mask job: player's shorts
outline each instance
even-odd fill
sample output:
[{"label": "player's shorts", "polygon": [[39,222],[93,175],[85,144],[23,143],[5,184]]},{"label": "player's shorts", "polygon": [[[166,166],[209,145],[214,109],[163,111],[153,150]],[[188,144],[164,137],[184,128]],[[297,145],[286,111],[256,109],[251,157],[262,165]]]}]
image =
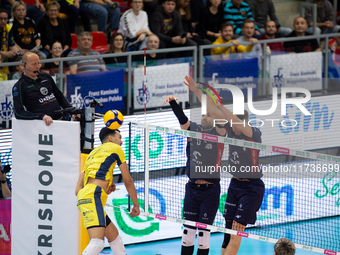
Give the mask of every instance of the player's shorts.
[{"label": "player's shorts", "polygon": [[[211,225],[215,218],[218,209],[220,197],[220,184],[211,184],[207,185],[203,184],[199,185],[189,182],[186,185],[185,196],[184,200],[183,217],[184,219]],[[194,229],[196,227],[185,225],[186,227]]]},{"label": "player's shorts", "polygon": [[250,179],[250,181],[242,181],[232,178],[228,189],[227,198],[225,203],[225,207],[224,216],[226,220],[233,220],[244,225],[250,224],[254,224],[256,220],[256,213],[260,208],[264,194],[265,188],[263,181],[260,179]]},{"label": "player's shorts", "polygon": [[82,215],[84,223],[85,228],[98,227],[107,227],[106,216],[106,212],[104,211],[104,207],[106,203],[107,199],[107,195],[105,191],[101,187],[94,184],[87,184],[84,188],[79,191],[77,197],[77,205]]}]

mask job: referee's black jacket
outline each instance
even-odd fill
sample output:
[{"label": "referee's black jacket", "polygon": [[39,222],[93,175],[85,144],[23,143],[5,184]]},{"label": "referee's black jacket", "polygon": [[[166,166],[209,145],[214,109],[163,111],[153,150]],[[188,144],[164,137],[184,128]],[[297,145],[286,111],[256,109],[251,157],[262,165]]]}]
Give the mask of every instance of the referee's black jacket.
[{"label": "referee's black jacket", "polygon": [[62,108],[67,108],[72,106],[57,87],[54,81],[50,75],[46,73],[39,73],[35,80],[23,74],[16,84],[13,86],[12,91],[15,117],[18,119],[42,119],[44,115],[48,115],[55,119],[61,119],[61,113],[55,113],[55,110],[59,110]]}]

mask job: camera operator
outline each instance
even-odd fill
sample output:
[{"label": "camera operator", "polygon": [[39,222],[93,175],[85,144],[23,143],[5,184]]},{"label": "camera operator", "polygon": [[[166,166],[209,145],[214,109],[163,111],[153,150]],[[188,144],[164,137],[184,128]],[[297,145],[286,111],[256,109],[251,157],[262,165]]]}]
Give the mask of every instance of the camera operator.
[{"label": "camera operator", "polygon": [[1,187],[0,192],[0,199],[5,198],[11,197],[11,192],[9,188],[9,182],[6,176],[6,172],[7,174],[10,170],[10,166],[9,165],[3,166],[2,167],[1,160],[0,161],[0,183]]},{"label": "camera operator", "polygon": [[[37,119],[42,119],[48,127],[53,123],[53,120],[57,120],[62,118],[62,113],[56,111],[62,108],[68,108],[72,107],[61,91],[57,87],[54,81],[49,74],[38,72],[41,66],[38,55],[28,51],[22,58],[22,64],[24,68],[24,72],[19,80],[13,87],[12,91],[14,106],[14,111],[16,119],[24,119],[28,120]],[[76,116],[71,115],[75,120]]]}]

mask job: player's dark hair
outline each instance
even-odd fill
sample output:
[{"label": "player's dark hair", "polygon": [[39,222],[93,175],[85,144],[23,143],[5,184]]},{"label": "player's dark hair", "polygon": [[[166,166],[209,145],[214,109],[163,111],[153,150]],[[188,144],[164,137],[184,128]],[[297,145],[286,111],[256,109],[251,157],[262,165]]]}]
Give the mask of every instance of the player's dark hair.
[{"label": "player's dark hair", "polygon": [[245,109],[244,114],[235,115],[241,120],[244,120],[248,121],[249,118],[249,114],[247,110],[246,111]]},{"label": "player's dark hair", "polygon": [[255,26],[255,21],[251,19],[245,19],[243,23],[243,27],[246,23],[253,23]]},{"label": "player's dark hair", "polygon": [[0,13],[7,13],[8,14],[6,10],[4,8],[0,8]]},{"label": "player's dark hair", "polygon": [[116,132],[120,132],[117,128],[116,130],[114,129],[110,129],[106,127],[105,127],[103,128],[102,128],[99,134],[99,137],[102,143],[104,143],[106,139],[107,139],[109,135],[115,135]]},{"label": "player's dark hair", "polygon": [[295,247],[294,243],[290,240],[286,238],[280,238],[276,243],[274,246],[274,251],[276,255],[294,255],[295,253]]},{"label": "player's dark hair", "polygon": [[233,23],[229,22],[223,22],[220,27],[221,32],[225,27],[227,27],[231,26],[233,29]]}]

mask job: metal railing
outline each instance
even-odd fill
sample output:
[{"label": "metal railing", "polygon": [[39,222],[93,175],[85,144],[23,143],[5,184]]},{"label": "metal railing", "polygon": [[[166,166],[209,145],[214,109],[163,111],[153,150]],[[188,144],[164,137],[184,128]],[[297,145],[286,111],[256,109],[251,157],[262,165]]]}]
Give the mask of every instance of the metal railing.
[{"label": "metal railing", "polygon": [[[132,96],[131,92],[133,87],[132,80],[132,75],[134,68],[132,64],[132,57],[138,55],[144,55],[144,51],[133,51],[135,52],[114,53],[110,53],[98,55],[75,57],[67,57],[41,60],[41,63],[48,63],[56,61],[60,61],[59,70],[57,77],[59,86],[62,91],[64,91],[63,80],[65,76],[63,69],[64,61],[87,59],[102,58],[120,57],[124,56],[127,57],[127,66],[125,69],[127,76],[127,114],[131,114],[132,100]],[[193,77],[203,83],[203,78],[205,59],[203,54],[204,50],[219,47],[234,46],[230,42],[229,44],[211,45],[203,45],[199,46],[199,50],[194,46],[176,48],[172,48],[153,50],[147,50],[146,53],[166,53],[192,51],[192,56]],[[325,49],[323,49],[324,56],[324,74],[328,73],[329,48],[328,43],[330,38],[340,36],[340,33],[335,33],[331,34],[327,34],[307,36],[301,37],[281,38],[266,40],[261,40],[257,43],[262,44],[264,49],[269,43],[293,41],[311,39],[325,39]],[[258,84],[258,95],[267,95],[267,91],[269,91],[269,83],[266,82],[267,78],[265,74],[268,62],[267,63],[268,56],[265,50],[261,54],[261,64],[262,76],[260,81]],[[7,63],[0,63],[0,67],[21,65],[21,62],[9,62]],[[323,90],[328,90],[328,76],[325,74],[323,86]],[[245,46],[251,43],[244,43]]]},{"label": "metal railing", "polygon": [[[49,63],[58,61],[60,62],[59,67],[59,72],[57,76],[59,88],[64,92],[64,88],[65,89],[63,80],[65,76],[63,68],[64,65],[63,62],[68,61],[91,59],[102,58],[120,57],[124,56],[127,57],[127,67],[125,70],[127,73],[127,113],[129,114],[131,110],[132,103],[131,99],[132,97],[131,93],[132,85],[132,74],[134,67],[132,67],[132,57],[139,55],[144,55],[144,51],[130,51],[132,52],[116,53],[108,53],[99,55],[95,55],[74,57],[66,57],[49,59],[45,59],[40,61],[42,63]],[[197,77],[197,46],[189,46],[187,47],[169,48],[165,49],[151,50],[147,50],[145,54],[154,53],[163,53],[182,52],[186,52],[191,51],[192,53],[191,57],[193,58],[192,62],[193,70],[193,76]],[[22,62],[12,62],[0,63],[0,68],[4,66],[13,66],[20,65],[23,63]]]},{"label": "metal railing", "polygon": [[[266,49],[267,45],[270,43],[283,42],[281,43],[292,41],[314,39],[325,39],[325,48],[322,50],[325,55],[324,62],[324,73],[327,74],[329,66],[328,64],[329,56],[328,58],[329,49],[329,45],[328,45],[330,37],[335,37],[340,36],[340,33],[333,33],[331,34],[314,35],[299,37],[279,38],[267,40],[259,40],[258,43],[263,45],[262,49]],[[267,85],[266,77],[265,73],[267,69],[267,63],[268,56],[265,50],[262,50],[261,61],[262,67],[261,65],[262,74],[261,81],[258,85],[258,91],[259,95],[265,95],[266,91],[268,91]],[[203,69],[205,61],[204,55],[204,50],[209,49],[220,47],[228,47],[233,46],[232,42],[227,44],[211,45],[203,45],[199,47],[199,72],[198,70],[199,76],[199,81],[203,83]],[[324,78],[323,90],[328,90],[328,77],[326,74]],[[251,43],[241,43],[244,45],[248,45]]]}]

